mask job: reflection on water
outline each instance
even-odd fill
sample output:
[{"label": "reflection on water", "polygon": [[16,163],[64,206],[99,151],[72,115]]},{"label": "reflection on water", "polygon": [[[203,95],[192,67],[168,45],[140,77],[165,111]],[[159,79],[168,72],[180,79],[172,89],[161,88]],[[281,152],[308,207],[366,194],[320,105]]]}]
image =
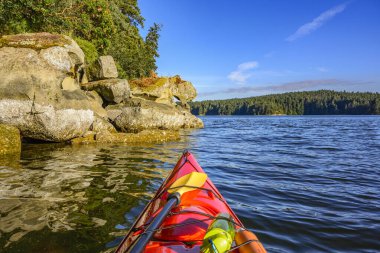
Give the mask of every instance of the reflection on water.
[{"label": "reflection on water", "polygon": [[176,162],[180,153],[186,147],[186,138],[179,142],[162,144],[139,146],[116,145],[102,146],[91,145],[85,146],[74,146],[58,144],[28,144],[24,146],[20,161],[9,159],[0,160],[0,248],[7,252],[98,252],[106,249],[106,243],[110,248],[118,243],[117,237],[124,234],[134,217],[124,217],[125,212],[130,214],[129,209],[142,206],[149,200],[156,189]]},{"label": "reflection on water", "polygon": [[192,151],[201,165],[244,224],[257,233],[269,252],[379,252],[380,210],[379,182],[380,174],[380,116],[366,116],[240,117],[204,117],[205,129],[183,132],[184,138],[177,142],[144,146],[111,145],[107,146],[78,146],[43,144],[25,146],[20,159],[0,160],[0,252],[63,252],[111,252],[167,174],[173,167],[183,149],[188,148]]}]

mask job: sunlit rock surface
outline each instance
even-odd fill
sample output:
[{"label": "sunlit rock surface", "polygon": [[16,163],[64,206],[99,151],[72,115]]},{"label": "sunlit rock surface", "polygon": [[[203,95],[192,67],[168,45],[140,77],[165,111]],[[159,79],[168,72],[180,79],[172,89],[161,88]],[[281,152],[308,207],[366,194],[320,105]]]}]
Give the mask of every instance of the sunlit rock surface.
[{"label": "sunlit rock surface", "polygon": [[154,129],[177,130],[181,128],[203,128],[203,122],[186,110],[181,110],[173,106],[143,99],[134,98],[123,104],[111,105],[106,108],[109,118],[118,129],[124,132],[138,132],[149,129]]},{"label": "sunlit rock surface", "polygon": [[174,105],[174,99],[179,100],[182,104],[186,104],[196,98],[197,94],[196,90],[192,83],[181,79],[179,75],[172,77],[166,77],[144,78],[140,80],[135,80],[131,81],[131,91],[134,96],[145,99],[153,101],[170,105]]},{"label": "sunlit rock surface", "polygon": [[95,91],[106,101],[116,103],[120,103],[129,98],[130,94],[130,90],[129,85],[127,80],[123,79],[108,79],[104,80],[97,81],[91,82],[89,82],[85,84],[82,84],[82,89],[90,91]]},{"label": "sunlit rock surface", "polygon": [[83,135],[88,129],[92,123],[95,115],[106,118],[106,112],[96,99],[87,96],[85,92],[80,90],[81,74],[80,70],[84,62],[84,54],[75,41],[66,36],[46,33],[38,33],[34,34],[26,34],[2,36],[0,42],[0,122],[15,126],[20,129],[22,136],[35,139],[50,141],[64,141]]},{"label": "sunlit rock surface", "polygon": [[116,65],[114,60],[112,56],[110,55],[106,55],[104,56],[100,56],[96,63],[96,67],[95,65],[96,71],[95,76],[99,79],[117,78],[118,77],[118,73]]}]

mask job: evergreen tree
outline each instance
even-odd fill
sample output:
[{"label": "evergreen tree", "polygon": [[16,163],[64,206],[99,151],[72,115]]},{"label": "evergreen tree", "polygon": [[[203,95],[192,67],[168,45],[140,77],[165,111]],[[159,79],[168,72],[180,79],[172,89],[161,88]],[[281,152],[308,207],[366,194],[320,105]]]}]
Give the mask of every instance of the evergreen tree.
[{"label": "evergreen tree", "polygon": [[276,114],[299,115],[322,115],[327,114],[331,115],[344,114],[380,114],[380,93],[339,92],[326,90],[318,90],[320,91],[298,92],[294,92],[239,99],[217,100],[211,101],[209,100],[191,103],[192,112],[197,115],[271,115]]},{"label": "evergreen tree", "polygon": [[144,27],[144,19],[141,15],[137,0],[23,0],[0,0],[0,35],[30,32],[41,32],[62,33],[74,37],[85,52],[90,65],[95,55],[110,54],[115,58],[121,77],[134,78],[148,76],[150,72],[156,70],[155,60],[158,56],[158,42],[160,26],[155,24],[150,28],[147,38],[144,40],[139,32],[139,27]]}]

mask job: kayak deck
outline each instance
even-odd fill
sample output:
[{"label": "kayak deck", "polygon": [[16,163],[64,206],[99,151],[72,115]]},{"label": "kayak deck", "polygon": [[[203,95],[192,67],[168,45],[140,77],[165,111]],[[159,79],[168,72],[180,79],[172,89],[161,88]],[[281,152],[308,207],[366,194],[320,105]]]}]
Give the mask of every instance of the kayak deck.
[{"label": "kayak deck", "polygon": [[[200,247],[207,230],[210,224],[219,213],[226,213],[230,214],[237,228],[244,226],[229,206],[226,201],[208,177],[203,186],[183,194],[181,198],[181,203],[172,210],[161,225],[156,231],[152,239],[146,247],[144,252],[148,253],[153,252],[163,252],[167,253],[176,252],[200,252]],[[117,253],[126,252],[146,229],[149,224],[161,210],[169,196],[168,189],[177,179],[192,172],[204,172],[193,156],[190,152],[184,152],[171,173],[158,190],[153,198],[145,207],[126,236],[121,243],[116,251]]]}]

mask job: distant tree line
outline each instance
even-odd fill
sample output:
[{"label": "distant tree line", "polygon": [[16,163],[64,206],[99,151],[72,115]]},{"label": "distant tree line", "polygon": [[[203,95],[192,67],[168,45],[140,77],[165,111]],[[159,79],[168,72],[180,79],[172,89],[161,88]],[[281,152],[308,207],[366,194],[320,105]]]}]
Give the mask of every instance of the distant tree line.
[{"label": "distant tree line", "polygon": [[196,115],[279,115],[283,114],[288,115],[341,115],[345,114],[354,115],[363,115],[380,114],[380,93],[346,92],[339,92],[328,90],[320,90],[318,91],[296,92],[285,93],[246,98],[221,100],[209,100],[191,103],[192,113]]},{"label": "distant tree line", "polygon": [[110,54],[115,58],[120,76],[127,78],[138,78],[148,76],[156,69],[156,57],[158,57],[158,44],[160,25],[156,24],[149,28],[147,34],[144,38],[140,35],[139,28],[144,28],[144,19],[141,15],[137,0],[0,0],[0,35],[30,32],[48,32],[68,35],[74,38],[86,54],[87,63],[90,65],[97,59],[99,54]]}]

